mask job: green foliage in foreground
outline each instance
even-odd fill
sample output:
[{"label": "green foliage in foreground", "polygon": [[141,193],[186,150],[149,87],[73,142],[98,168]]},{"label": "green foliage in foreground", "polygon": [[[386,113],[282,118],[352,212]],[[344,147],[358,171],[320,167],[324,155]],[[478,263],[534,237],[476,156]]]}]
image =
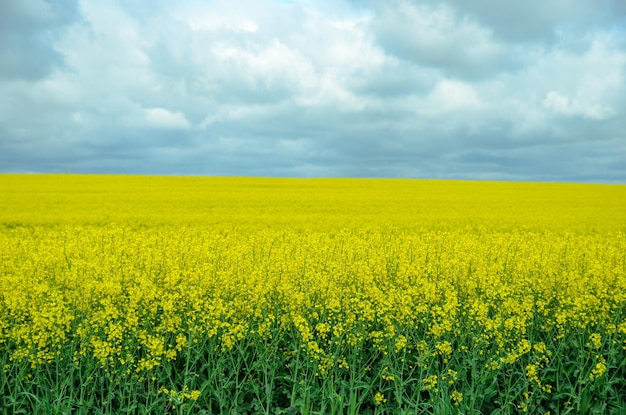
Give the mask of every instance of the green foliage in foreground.
[{"label": "green foliage in foreground", "polygon": [[[196,343],[176,359],[153,369],[148,377],[129,372],[124,366],[101,368],[98,362],[86,357],[79,362],[72,359],[74,351],[70,345],[53,363],[33,368],[27,363],[8,360],[6,352],[2,353],[3,370],[0,375],[1,406],[3,414],[215,414],[495,414],[626,414],[626,354],[620,336],[603,336],[600,344],[590,344],[587,335],[581,333],[546,344],[556,352],[547,360],[541,348],[534,348],[518,357],[513,363],[487,369],[491,361],[481,350],[462,347],[467,339],[449,337],[450,343],[465,352],[451,354],[450,360],[433,345],[425,345],[421,353],[409,353],[406,349],[396,352],[395,344],[389,344],[388,352],[381,351],[366,342],[355,347],[336,349],[332,355],[347,357],[322,375],[317,363],[311,361],[305,346],[288,333],[269,341],[250,334],[226,351],[214,340]],[[534,382],[529,373],[532,364],[540,372],[541,382]],[[419,337],[419,332],[409,334]]]}]

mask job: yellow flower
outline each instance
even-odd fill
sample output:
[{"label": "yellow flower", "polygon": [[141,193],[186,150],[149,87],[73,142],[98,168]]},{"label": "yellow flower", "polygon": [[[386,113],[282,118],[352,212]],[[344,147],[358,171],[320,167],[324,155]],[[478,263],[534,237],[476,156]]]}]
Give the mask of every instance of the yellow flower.
[{"label": "yellow flower", "polygon": [[602,337],[600,333],[592,333],[590,336],[590,340],[593,347],[597,350],[601,348],[602,342]]},{"label": "yellow flower", "polygon": [[607,368],[604,357],[601,357],[601,361],[597,362],[595,366],[592,370],[589,376],[591,380],[593,380],[597,378],[602,376],[606,371]]},{"label": "yellow flower", "polygon": [[438,383],[438,376],[436,375],[432,375],[432,376],[425,378],[422,380],[423,384],[423,389],[427,390],[434,389],[435,391],[439,390],[436,387]]},{"label": "yellow flower", "polygon": [[407,342],[407,338],[403,335],[400,335],[396,338],[395,343],[395,349],[396,353],[400,352],[406,346]]},{"label": "yellow flower", "polygon": [[530,364],[526,366],[526,375],[528,379],[532,382],[537,383],[540,387],[541,383],[537,374],[537,366],[534,364]]},{"label": "yellow flower", "polygon": [[450,397],[455,406],[459,406],[459,405],[463,400],[463,395],[462,393],[457,391],[458,390],[454,390],[451,394],[451,396]]}]

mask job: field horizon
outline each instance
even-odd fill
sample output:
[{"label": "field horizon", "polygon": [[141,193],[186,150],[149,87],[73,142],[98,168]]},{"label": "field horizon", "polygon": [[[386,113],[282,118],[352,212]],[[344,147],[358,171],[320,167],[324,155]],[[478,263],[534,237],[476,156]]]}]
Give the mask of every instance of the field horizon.
[{"label": "field horizon", "polygon": [[[488,226],[484,220],[488,217],[498,218],[502,226],[539,230],[563,230],[578,231],[626,228],[626,210],[621,208],[626,200],[626,186],[613,184],[477,181],[470,180],[335,178],[278,178],[206,176],[93,175],[71,174],[2,174],[0,178],[0,194],[8,195],[0,201],[0,224],[50,224],[72,219],[85,224],[100,224],[113,217],[134,219],[145,224],[155,221],[163,224],[176,222],[171,215],[159,214],[172,208],[172,203],[179,202],[175,210],[189,223],[211,222],[212,213],[235,212],[230,223],[246,225],[246,215],[255,215],[258,220],[269,224],[280,222],[274,213],[278,212],[299,226],[310,218],[304,216],[308,212],[317,217],[336,218],[349,226],[359,226],[358,220],[366,221],[377,215],[382,215],[398,226],[419,226],[419,221],[428,221],[430,226]],[[135,203],[132,211],[119,212],[124,203]],[[559,221],[553,221],[546,212],[559,210]],[[251,192],[261,192],[262,198],[255,200]],[[37,208],[46,205],[45,212]]]}]

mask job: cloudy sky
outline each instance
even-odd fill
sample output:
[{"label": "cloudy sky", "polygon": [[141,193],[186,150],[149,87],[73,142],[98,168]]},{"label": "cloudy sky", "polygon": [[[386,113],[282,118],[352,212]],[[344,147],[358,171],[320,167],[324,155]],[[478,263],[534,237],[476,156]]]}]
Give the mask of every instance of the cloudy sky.
[{"label": "cloudy sky", "polygon": [[626,0],[445,0],[180,0],[0,0],[0,172],[57,172],[192,175],[242,175],[312,177],[399,177],[626,183]]}]

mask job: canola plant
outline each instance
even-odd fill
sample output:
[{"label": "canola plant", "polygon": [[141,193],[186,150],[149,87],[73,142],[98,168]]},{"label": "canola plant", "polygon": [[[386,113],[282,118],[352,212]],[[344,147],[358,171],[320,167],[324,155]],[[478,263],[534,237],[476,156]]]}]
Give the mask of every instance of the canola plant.
[{"label": "canola plant", "polygon": [[402,180],[204,178],[48,175],[0,175],[0,385],[3,413],[360,413],[511,413],[625,413],[626,398],[626,186]]}]

